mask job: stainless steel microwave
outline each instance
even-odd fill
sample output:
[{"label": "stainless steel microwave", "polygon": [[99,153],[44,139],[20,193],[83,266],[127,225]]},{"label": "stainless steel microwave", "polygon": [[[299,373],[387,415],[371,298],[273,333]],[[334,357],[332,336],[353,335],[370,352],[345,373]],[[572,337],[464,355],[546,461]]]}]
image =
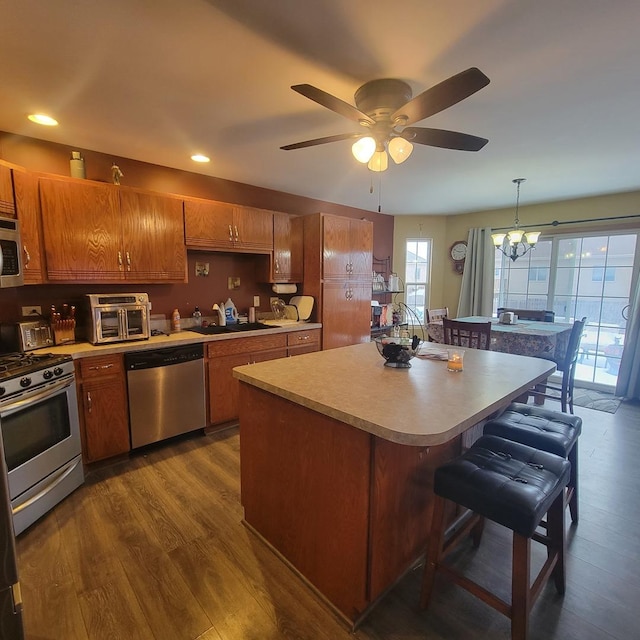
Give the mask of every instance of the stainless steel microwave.
[{"label": "stainless steel microwave", "polygon": [[0,288],[20,286],[24,284],[24,276],[22,268],[21,255],[21,243],[19,223],[17,219],[12,218],[0,217]]},{"label": "stainless steel microwave", "polygon": [[86,294],[86,308],[88,316],[88,332],[87,339],[94,344],[101,344],[148,339],[150,335],[150,303],[147,293],[128,293],[126,294]]}]

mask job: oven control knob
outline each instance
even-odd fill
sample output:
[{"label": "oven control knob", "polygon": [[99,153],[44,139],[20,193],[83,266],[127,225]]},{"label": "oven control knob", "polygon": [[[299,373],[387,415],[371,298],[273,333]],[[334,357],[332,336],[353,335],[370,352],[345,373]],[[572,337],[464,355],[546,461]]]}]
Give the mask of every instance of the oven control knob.
[{"label": "oven control knob", "polygon": [[43,373],[43,378],[46,380],[50,380],[53,376],[53,372],[50,370],[45,370]]},{"label": "oven control knob", "polygon": [[27,377],[25,377],[21,379],[19,384],[20,384],[21,387],[25,388],[32,384],[31,383],[31,378]]},{"label": "oven control knob", "polygon": [[55,367],[53,371],[56,376],[59,376],[63,374],[63,369],[60,367]]},{"label": "oven control knob", "polygon": [[5,387],[0,387],[0,396],[4,395],[4,394],[6,391]]}]

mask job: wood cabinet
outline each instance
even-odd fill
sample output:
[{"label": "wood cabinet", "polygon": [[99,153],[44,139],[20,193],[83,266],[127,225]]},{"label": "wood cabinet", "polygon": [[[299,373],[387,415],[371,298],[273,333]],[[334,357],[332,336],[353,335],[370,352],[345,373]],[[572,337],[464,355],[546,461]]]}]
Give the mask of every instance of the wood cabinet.
[{"label": "wood cabinet", "polygon": [[196,198],[184,198],[184,209],[185,238],[187,248],[250,253],[269,253],[273,251],[273,215],[271,211]]},{"label": "wood cabinet", "polygon": [[309,330],[293,331],[287,334],[287,356],[293,356],[318,351],[320,350],[321,342],[321,329],[311,329]]},{"label": "wood cabinet", "polygon": [[126,280],[130,280],[159,282],[164,281],[186,281],[186,250],[184,238],[183,203],[180,198],[124,188],[119,191]]},{"label": "wood cabinet", "polygon": [[83,180],[65,178],[39,177],[39,189],[48,279],[54,281],[114,282],[131,281],[186,281],[186,252],[182,222],[182,204],[179,198]]},{"label": "wood cabinet", "polygon": [[0,216],[16,218],[16,213],[13,190],[12,175],[11,168],[0,161]]},{"label": "wood cabinet", "polygon": [[271,275],[271,282],[297,283],[303,281],[303,227],[302,218],[279,212],[273,212],[274,229],[273,256]]},{"label": "wood cabinet", "polygon": [[24,284],[40,284],[44,282],[44,266],[42,258],[42,247],[37,179],[35,175],[21,168],[17,167],[12,169],[17,217],[20,223],[23,257]]},{"label": "wood cabinet", "polygon": [[260,336],[255,336],[244,338],[236,338],[212,342],[207,345],[209,400],[209,415],[211,424],[219,424],[237,420],[239,415],[239,381],[233,377],[232,371],[234,367],[257,362],[286,357],[287,353],[287,338],[285,333]]},{"label": "wood cabinet", "polygon": [[79,401],[82,427],[83,455],[86,464],[128,452],[130,448],[130,440],[128,418],[128,406],[123,354],[113,354],[80,359],[76,365],[79,388]]},{"label": "wood cabinet", "polygon": [[322,323],[322,349],[328,349],[368,341],[370,337],[372,276],[373,224],[368,221],[319,213],[303,217],[304,223],[304,294],[315,296],[316,302],[315,319]]}]

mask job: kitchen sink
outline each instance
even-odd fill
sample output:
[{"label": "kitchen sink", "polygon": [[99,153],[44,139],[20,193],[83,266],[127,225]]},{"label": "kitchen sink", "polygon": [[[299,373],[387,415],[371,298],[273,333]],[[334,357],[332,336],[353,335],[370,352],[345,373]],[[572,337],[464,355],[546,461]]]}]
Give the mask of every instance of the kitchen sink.
[{"label": "kitchen sink", "polygon": [[241,323],[226,325],[227,326],[210,325],[206,327],[192,327],[187,330],[189,330],[204,335],[215,335],[249,331],[263,329],[269,329],[274,327],[258,322],[254,323]]}]

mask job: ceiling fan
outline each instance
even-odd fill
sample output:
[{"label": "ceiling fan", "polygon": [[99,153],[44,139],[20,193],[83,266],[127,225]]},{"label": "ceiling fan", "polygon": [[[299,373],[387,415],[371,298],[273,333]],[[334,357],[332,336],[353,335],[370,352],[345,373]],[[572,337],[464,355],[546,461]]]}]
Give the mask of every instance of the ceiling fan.
[{"label": "ceiling fan", "polygon": [[406,82],[396,79],[379,79],[365,83],[354,93],[355,107],[332,95],[309,84],[293,85],[293,90],[327,108],[361,125],[366,131],[328,136],[283,146],[282,150],[292,150],[356,138],[351,150],[358,161],[365,163],[374,171],[385,171],[388,165],[387,152],[397,164],[407,159],[413,149],[412,143],[465,151],[478,151],[489,141],[484,138],[447,130],[408,126],[435,114],[465,99],[489,84],[490,79],[477,68],[473,67],[455,75],[412,98],[412,90]]}]

